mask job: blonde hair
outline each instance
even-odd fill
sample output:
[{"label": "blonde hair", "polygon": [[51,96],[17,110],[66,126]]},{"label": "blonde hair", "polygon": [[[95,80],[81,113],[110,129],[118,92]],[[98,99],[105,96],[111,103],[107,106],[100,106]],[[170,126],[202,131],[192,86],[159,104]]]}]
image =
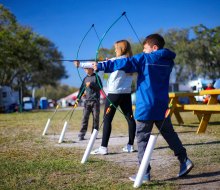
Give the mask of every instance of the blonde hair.
[{"label": "blonde hair", "polygon": [[116,42],[115,41],[115,45],[118,49],[119,47],[121,51],[121,55],[119,56],[125,55],[126,57],[130,57],[134,54],[132,52],[130,43],[126,40],[121,40]]},{"label": "blonde hair", "polygon": [[[119,56],[126,55],[124,56],[129,57],[133,56],[133,55],[130,43],[126,40],[120,40],[116,42],[115,42],[114,46],[115,44],[115,48],[116,46],[119,50],[120,48],[120,51],[121,55]],[[134,76],[132,77],[136,76],[135,74],[131,73],[127,73],[128,76]]]}]

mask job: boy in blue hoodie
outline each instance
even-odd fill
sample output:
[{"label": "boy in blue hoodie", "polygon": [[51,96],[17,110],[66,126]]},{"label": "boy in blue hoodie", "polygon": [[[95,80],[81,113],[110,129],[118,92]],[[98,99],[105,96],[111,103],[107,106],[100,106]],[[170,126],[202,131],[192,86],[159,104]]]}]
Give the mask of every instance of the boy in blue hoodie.
[{"label": "boy in blue hoodie", "polygon": [[[128,73],[136,72],[138,73],[136,97],[137,97],[136,104],[135,118],[136,120],[136,131],[138,150],[138,160],[140,165],[153,127],[154,123],[160,131],[162,135],[168,144],[171,150],[173,150],[180,163],[180,173],[176,176],[181,177],[187,175],[194,166],[191,160],[187,156],[186,150],[183,146],[177,134],[173,128],[170,117],[165,120],[162,128],[161,128],[164,118],[165,113],[168,107],[169,79],[174,63],[175,53],[167,49],[163,48],[165,44],[163,37],[158,34],[151,34],[144,39],[143,46],[144,46],[143,53],[127,58],[119,59],[112,61],[111,60],[100,63],[94,63],[94,69],[100,71],[102,70],[107,73],[113,72],[116,70],[123,70]],[[150,164],[144,176],[143,182],[150,181]],[[136,175],[129,177],[130,180],[135,181]]]}]

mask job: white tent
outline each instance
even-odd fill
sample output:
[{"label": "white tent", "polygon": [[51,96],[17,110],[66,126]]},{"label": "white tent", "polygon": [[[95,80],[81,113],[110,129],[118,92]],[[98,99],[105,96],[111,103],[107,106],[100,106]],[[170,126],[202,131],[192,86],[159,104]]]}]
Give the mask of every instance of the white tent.
[{"label": "white tent", "polygon": [[[59,102],[61,102],[62,107],[65,107],[69,104],[73,105],[75,103],[75,99],[76,100],[79,93],[79,91],[77,91],[65,97],[60,99]],[[107,92],[107,88],[105,87],[103,87],[103,91],[100,91],[100,102],[101,104],[104,103],[104,102],[106,98]]]}]

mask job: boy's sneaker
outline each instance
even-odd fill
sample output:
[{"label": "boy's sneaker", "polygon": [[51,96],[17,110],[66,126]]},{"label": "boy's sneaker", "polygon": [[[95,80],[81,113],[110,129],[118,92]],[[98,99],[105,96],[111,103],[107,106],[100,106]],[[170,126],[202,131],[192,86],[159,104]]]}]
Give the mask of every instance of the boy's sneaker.
[{"label": "boy's sneaker", "polygon": [[134,152],[134,150],[133,145],[130,145],[128,144],[124,147],[123,147],[122,151],[124,152],[128,152],[129,153]]},{"label": "boy's sneaker", "polygon": [[[146,183],[150,181],[150,173],[146,174],[143,176],[143,183]],[[137,176],[138,175],[132,175],[134,176],[130,176],[129,178],[131,181],[135,181]]]},{"label": "boy's sneaker", "polygon": [[91,152],[92,155],[98,155],[96,154],[103,155],[107,155],[108,154],[108,150],[107,147],[100,146],[99,148],[94,150],[94,151]]},{"label": "boy's sneaker", "polygon": [[184,163],[183,162],[180,166],[180,171],[178,175],[176,176],[178,177],[182,177],[187,175],[191,170],[194,166],[193,162],[188,158],[187,159]]}]

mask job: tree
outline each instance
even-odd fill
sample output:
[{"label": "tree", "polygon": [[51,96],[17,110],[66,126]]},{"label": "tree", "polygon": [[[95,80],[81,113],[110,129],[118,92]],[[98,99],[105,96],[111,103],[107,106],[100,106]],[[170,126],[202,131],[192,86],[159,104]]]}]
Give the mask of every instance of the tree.
[{"label": "tree", "polygon": [[71,94],[72,93],[77,91],[79,89],[71,87],[70,87],[66,85],[57,84],[55,87],[50,85],[47,85],[36,90],[36,98],[39,99],[41,98],[39,97],[45,96],[49,99],[59,100],[60,99]]},{"label": "tree", "polygon": [[194,50],[194,55],[193,60],[195,61],[196,65],[196,74],[204,77],[208,77],[214,79],[219,77],[220,75],[220,26],[210,29],[201,24],[201,25],[193,27],[191,28],[194,32],[195,36],[192,40],[191,44]]},{"label": "tree", "polygon": [[181,82],[190,80],[196,78],[201,77],[205,77],[214,79],[219,77],[220,73],[220,27],[212,28],[214,29],[209,29],[203,25],[199,25],[188,29],[172,29],[165,32],[161,31],[158,33],[162,33],[165,39],[166,43],[166,47],[174,51],[177,55],[175,60],[177,72],[177,82]]},{"label": "tree", "polygon": [[6,9],[0,4],[0,53],[0,85],[6,85],[11,86],[15,88],[21,88],[26,89],[38,86],[47,85],[56,85],[58,81],[62,79],[67,77],[65,69],[60,60],[62,58],[62,54],[57,49],[54,43],[43,37],[33,32],[31,28],[21,26],[17,22],[15,16]]},{"label": "tree", "polygon": [[163,35],[166,42],[165,47],[175,52],[176,54],[175,62],[176,74],[177,82],[184,81],[188,80],[194,70],[195,64],[192,59],[193,55],[193,53],[192,49],[190,45],[189,33],[189,29],[171,29],[164,33],[163,31],[161,32]]}]

